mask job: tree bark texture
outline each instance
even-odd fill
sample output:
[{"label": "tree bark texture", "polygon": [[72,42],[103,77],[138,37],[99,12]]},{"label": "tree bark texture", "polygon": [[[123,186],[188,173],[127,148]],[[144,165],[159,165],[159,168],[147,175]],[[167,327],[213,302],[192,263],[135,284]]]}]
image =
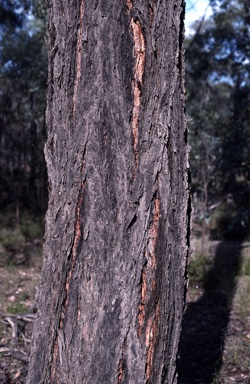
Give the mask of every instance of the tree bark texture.
[{"label": "tree bark texture", "polygon": [[70,384],[89,383],[143,384],[176,383],[176,361],[185,296],[187,259],[189,242],[189,216],[188,149],[184,110],[183,59],[183,0],[51,0],[49,7],[49,67],[47,113],[48,137],[45,152],[48,169],[50,192],[49,206],[46,219],[46,236],[38,318],[34,328],[32,353],[27,383]]}]

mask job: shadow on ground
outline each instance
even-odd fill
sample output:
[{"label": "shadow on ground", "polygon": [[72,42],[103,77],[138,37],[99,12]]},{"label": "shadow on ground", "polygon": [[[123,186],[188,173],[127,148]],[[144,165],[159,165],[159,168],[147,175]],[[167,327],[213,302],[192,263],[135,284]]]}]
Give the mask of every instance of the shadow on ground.
[{"label": "shadow on ground", "polygon": [[225,334],[229,321],[232,302],[236,288],[237,278],[240,271],[242,258],[241,253],[242,243],[220,242],[216,248],[213,265],[206,275],[203,287],[204,291],[202,296],[198,301],[189,303],[186,310],[183,320],[179,354],[178,367],[177,365],[179,375],[178,384],[209,384],[213,383],[222,366],[222,359],[223,355]]}]

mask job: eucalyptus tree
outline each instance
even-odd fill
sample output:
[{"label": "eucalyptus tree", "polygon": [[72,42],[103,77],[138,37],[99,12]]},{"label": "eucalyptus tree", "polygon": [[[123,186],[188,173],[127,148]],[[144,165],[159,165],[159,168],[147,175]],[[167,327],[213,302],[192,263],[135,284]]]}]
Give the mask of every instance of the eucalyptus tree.
[{"label": "eucalyptus tree", "polygon": [[49,68],[47,106],[48,137],[45,151],[48,170],[50,191],[48,212],[46,218],[46,237],[38,316],[33,333],[33,344],[27,383],[155,383],[176,383],[176,361],[185,296],[190,214],[187,155],[188,151],[184,111],[183,24],[184,9],[182,0],[143,2],[137,0],[91,1],[63,1],[51,0],[48,10],[49,25],[48,34]]}]

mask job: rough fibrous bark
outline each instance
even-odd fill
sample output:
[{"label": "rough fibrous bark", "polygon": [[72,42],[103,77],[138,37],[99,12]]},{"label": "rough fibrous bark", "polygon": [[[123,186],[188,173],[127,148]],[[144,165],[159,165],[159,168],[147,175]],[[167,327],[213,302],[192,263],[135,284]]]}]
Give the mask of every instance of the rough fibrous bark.
[{"label": "rough fibrous bark", "polygon": [[187,153],[187,136],[184,115],[183,62],[182,42],[183,38],[183,0],[112,0],[52,0],[49,9],[49,67],[47,113],[48,137],[45,151],[50,185],[50,196],[46,222],[46,234],[39,311],[33,337],[33,345],[27,384],[48,383],[84,383],[151,384],[176,382],[175,364],[178,347],[186,284],[186,266],[188,251],[189,197]]}]

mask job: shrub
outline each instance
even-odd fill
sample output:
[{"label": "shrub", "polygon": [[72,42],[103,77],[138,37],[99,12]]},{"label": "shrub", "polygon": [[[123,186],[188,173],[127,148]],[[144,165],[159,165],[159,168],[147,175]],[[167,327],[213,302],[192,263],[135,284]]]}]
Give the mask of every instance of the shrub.
[{"label": "shrub", "polygon": [[189,274],[190,284],[195,283],[199,284],[203,282],[206,274],[210,266],[210,263],[208,259],[201,254],[196,254],[191,259],[189,265]]},{"label": "shrub", "polygon": [[18,227],[17,227],[13,229],[11,228],[2,228],[0,231],[0,242],[3,247],[8,251],[13,251],[17,250],[22,246],[25,241],[25,238]]},{"label": "shrub", "polygon": [[22,233],[26,238],[30,240],[43,237],[44,230],[43,225],[43,223],[38,219],[33,220],[30,218],[24,217],[21,221],[20,228]]}]

